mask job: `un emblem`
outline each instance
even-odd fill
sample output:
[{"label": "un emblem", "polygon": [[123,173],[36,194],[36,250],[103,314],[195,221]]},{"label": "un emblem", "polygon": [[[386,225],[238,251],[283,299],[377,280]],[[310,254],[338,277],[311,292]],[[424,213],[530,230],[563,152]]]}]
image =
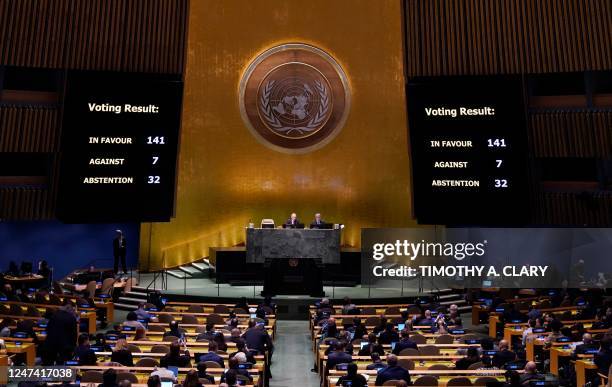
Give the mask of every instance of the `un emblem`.
[{"label": "un emblem", "polygon": [[271,48],[254,59],[245,72],[240,83],[240,106],[243,119],[255,137],[266,145],[276,150],[288,153],[304,153],[321,147],[330,142],[341,129],[348,114],[350,102],[350,93],[346,77],[340,65],[328,54],[317,48],[302,44],[287,44]]}]

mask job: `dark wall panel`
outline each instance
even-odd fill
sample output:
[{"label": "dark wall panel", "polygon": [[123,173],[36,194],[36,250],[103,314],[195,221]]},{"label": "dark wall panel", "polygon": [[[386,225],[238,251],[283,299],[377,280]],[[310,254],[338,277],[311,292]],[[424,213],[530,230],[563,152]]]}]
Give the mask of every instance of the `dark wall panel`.
[{"label": "dark wall panel", "polygon": [[181,74],[184,67],[184,56],[188,0],[86,0],[0,0],[0,64],[7,65],[37,67],[139,71]]},{"label": "dark wall panel", "polygon": [[560,72],[608,69],[612,67],[612,46],[609,41],[612,34],[612,3],[608,0],[406,0],[406,22],[407,76],[479,74]]}]

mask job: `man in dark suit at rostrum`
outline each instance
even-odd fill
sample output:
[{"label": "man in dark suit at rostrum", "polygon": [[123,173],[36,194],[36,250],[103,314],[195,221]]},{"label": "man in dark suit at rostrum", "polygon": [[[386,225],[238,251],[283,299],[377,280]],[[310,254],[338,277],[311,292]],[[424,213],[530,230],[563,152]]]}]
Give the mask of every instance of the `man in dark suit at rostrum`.
[{"label": "man in dark suit at rostrum", "polygon": [[116,236],[113,240],[114,269],[114,273],[118,272],[119,259],[121,262],[122,268],[125,275],[127,273],[126,264],[126,240],[121,230],[116,230]]},{"label": "man in dark suit at rostrum", "polygon": [[404,380],[409,385],[411,384],[409,371],[404,368],[397,365],[398,359],[396,355],[391,354],[387,356],[387,360],[388,366],[382,369],[378,372],[376,380],[375,385],[382,386],[386,381],[391,380]]},{"label": "man in dark suit at rostrum", "polygon": [[320,213],[316,213],[313,221],[310,225],[311,230],[312,229],[316,229],[327,228],[326,224],[327,224],[322,218]]}]

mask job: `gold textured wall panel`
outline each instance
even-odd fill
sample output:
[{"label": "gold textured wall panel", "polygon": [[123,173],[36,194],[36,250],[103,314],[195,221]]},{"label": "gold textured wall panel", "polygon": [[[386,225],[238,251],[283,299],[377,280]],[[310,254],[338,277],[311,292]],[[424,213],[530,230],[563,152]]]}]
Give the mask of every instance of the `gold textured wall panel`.
[{"label": "gold textured wall panel", "polygon": [[[411,213],[410,176],[402,44],[402,4],[400,0],[283,0],[197,0],[190,3],[187,60],[181,142],[180,148],[176,216],[170,223],[143,224],[141,236],[141,266],[153,270],[189,262],[207,256],[209,247],[234,245],[244,242],[244,227],[250,219],[257,223],[264,217],[272,217],[280,224],[294,210],[304,222],[310,223],[314,212],[320,211],[326,220],[346,224],[342,243],[358,247],[361,227],[400,227],[414,225]],[[299,42],[317,46],[333,56],[343,67],[348,77],[352,95],[351,110],[344,128],[332,142],[317,151],[296,155],[276,152],[259,143],[241,120],[238,97],[240,77],[251,60],[266,49],[286,42]]]}]

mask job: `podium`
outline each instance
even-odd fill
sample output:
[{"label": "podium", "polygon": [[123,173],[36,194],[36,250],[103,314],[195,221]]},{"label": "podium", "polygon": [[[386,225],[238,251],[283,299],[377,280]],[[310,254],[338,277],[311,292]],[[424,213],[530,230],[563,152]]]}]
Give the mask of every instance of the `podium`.
[{"label": "podium", "polygon": [[324,264],[340,264],[340,229],[329,230],[323,229],[274,229],[246,228],[246,263],[264,263],[265,274],[263,295],[272,296],[280,294],[297,295],[307,294],[316,297],[324,296],[321,272]]}]

